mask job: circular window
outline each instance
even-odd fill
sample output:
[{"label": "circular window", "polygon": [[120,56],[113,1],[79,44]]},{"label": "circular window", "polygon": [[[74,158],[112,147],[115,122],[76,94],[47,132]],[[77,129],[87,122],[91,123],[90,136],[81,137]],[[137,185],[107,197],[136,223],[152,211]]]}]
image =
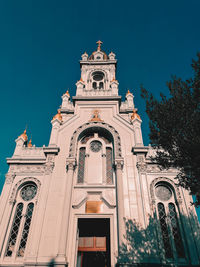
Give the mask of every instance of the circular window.
[{"label": "circular window", "polygon": [[31,184],[32,185],[27,185],[22,188],[21,192],[21,196],[23,200],[28,201],[34,198],[37,192],[37,188],[36,186]]},{"label": "circular window", "polygon": [[93,152],[99,152],[102,146],[101,142],[97,141],[93,141],[90,143],[90,147]]},{"label": "circular window", "polygon": [[99,81],[103,80],[104,76],[105,75],[101,72],[94,72],[93,75],[93,80],[98,81]]},{"label": "circular window", "polygon": [[158,185],[155,189],[155,193],[158,198],[162,201],[166,201],[170,199],[172,195],[172,193],[170,189],[166,186],[162,185]]}]

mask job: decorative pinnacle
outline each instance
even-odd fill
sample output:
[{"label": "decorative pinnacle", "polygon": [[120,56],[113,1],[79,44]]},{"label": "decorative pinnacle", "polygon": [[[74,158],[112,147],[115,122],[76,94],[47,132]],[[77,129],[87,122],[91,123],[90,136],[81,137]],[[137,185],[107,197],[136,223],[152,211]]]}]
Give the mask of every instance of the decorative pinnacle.
[{"label": "decorative pinnacle", "polygon": [[97,51],[101,51],[101,46],[103,43],[103,42],[99,40],[99,41],[96,42],[97,46],[98,44]]},{"label": "decorative pinnacle", "polygon": [[62,110],[58,109],[58,113],[53,117],[53,121],[55,119],[57,119],[62,122],[62,118],[61,111]]},{"label": "decorative pinnacle", "polygon": [[136,118],[138,118],[140,121],[141,119],[139,115],[138,113],[137,115],[137,110],[135,109],[133,109],[133,112],[131,116],[131,121],[132,121]]},{"label": "decorative pinnacle", "polygon": [[28,145],[26,146],[31,147],[32,147],[32,139],[30,139]]},{"label": "decorative pinnacle", "polygon": [[68,89],[65,93],[69,98],[70,96],[69,91]]},{"label": "decorative pinnacle", "polygon": [[19,137],[22,137],[26,142],[28,139],[28,137],[26,133],[26,128],[24,131]]},{"label": "decorative pinnacle", "polygon": [[130,94],[132,94],[128,88],[126,95],[126,96]]}]

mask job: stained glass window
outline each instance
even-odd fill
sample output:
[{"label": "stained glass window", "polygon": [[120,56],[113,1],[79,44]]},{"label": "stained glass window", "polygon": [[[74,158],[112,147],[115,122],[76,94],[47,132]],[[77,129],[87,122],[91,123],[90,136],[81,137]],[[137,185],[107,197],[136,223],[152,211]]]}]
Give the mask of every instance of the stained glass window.
[{"label": "stained glass window", "polygon": [[158,198],[163,201],[166,201],[170,199],[172,195],[172,192],[171,191],[167,186],[163,185],[158,185],[155,189],[155,193]]},{"label": "stained glass window", "polygon": [[83,146],[81,149],[80,147],[79,154],[78,171],[78,181],[76,182],[80,183],[83,183],[84,181],[84,177],[85,161],[85,149]]},{"label": "stained glass window", "polygon": [[19,203],[16,208],[16,212],[15,214],[13,223],[9,240],[8,245],[7,247],[5,256],[10,257],[11,257],[16,243],[17,238],[20,225],[22,216],[23,204],[21,203]]},{"label": "stained glass window", "polygon": [[159,218],[161,229],[163,240],[164,247],[165,251],[165,254],[166,258],[173,258],[173,255],[171,246],[170,242],[168,229],[166,221],[166,214],[164,205],[162,203],[158,203],[158,212]]},{"label": "stained glass window", "polygon": [[169,206],[169,214],[172,230],[175,245],[178,257],[181,258],[185,258],[184,248],[183,243],[181,236],[180,230],[178,222],[177,214],[176,212],[175,205],[173,203],[169,203],[168,208]]},{"label": "stained glass window", "polygon": [[22,257],[24,256],[25,249],[28,237],[30,227],[32,216],[34,205],[33,203],[29,203],[27,207],[27,211],[26,211],[24,227],[20,243],[18,251],[17,256]]},{"label": "stained glass window", "polygon": [[100,151],[102,146],[101,142],[97,141],[92,141],[90,144],[90,148],[92,151],[93,152],[99,152]]},{"label": "stained glass window", "polygon": [[113,182],[113,174],[112,159],[112,149],[110,148],[106,148],[106,183],[108,184],[112,184]]},{"label": "stained glass window", "polygon": [[34,198],[37,192],[37,189],[36,185],[32,184],[30,184],[25,186],[24,186],[21,191],[21,193],[20,193],[23,200],[28,201],[29,201]]}]

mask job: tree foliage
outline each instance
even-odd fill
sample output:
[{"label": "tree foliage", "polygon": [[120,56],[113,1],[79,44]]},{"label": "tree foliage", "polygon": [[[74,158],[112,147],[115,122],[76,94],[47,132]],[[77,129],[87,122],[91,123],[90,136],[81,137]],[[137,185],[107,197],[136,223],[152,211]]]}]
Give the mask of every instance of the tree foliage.
[{"label": "tree foliage", "polygon": [[117,260],[118,265],[122,264],[145,263],[143,262],[150,263],[153,259],[153,263],[158,256],[157,254],[158,250],[156,239],[155,229],[155,225],[152,218],[150,216],[149,224],[145,229],[138,223],[134,220],[128,219],[126,219],[125,224],[126,232],[124,238],[125,242],[123,242],[119,249]]},{"label": "tree foliage", "polygon": [[141,96],[146,100],[146,109],[150,122],[150,142],[154,148],[158,149],[156,155],[152,160],[158,164],[162,168],[176,168],[180,171],[177,176],[178,181],[181,186],[189,190],[191,194],[196,196],[195,205],[200,206],[200,52],[197,56],[197,60],[192,60],[192,66],[194,73],[193,77],[187,80],[183,80],[174,76],[173,76],[171,81],[167,82],[167,86],[169,90],[170,95],[167,97],[161,93],[160,95],[161,99],[157,100],[154,96],[145,89],[141,87]]}]

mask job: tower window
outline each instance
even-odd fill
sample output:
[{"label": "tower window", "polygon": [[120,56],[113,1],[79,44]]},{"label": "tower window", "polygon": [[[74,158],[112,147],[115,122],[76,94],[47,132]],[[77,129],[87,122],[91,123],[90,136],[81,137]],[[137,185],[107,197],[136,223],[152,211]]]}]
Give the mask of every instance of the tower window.
[{"label": "tower window", "polygon": [[104,73],[100,71],[97,71],[93,73],[92,76],[93,83],[92,84],[93,89],[103,89],[104,87]]},{"label": "tower window", "polygon": [[103,82],[100,82],[99,85],[99,89],[103,89]]},{"label": "tower window", "polygon": [[103,80],[104,76],[104,73],[102,72],[94,72],[93,75],[93,80],[95,81],[99,81]]},{"label": "tower window", "polygon": [[93,82],[93,89],[97,89],[97,83],[95,82]]}]

